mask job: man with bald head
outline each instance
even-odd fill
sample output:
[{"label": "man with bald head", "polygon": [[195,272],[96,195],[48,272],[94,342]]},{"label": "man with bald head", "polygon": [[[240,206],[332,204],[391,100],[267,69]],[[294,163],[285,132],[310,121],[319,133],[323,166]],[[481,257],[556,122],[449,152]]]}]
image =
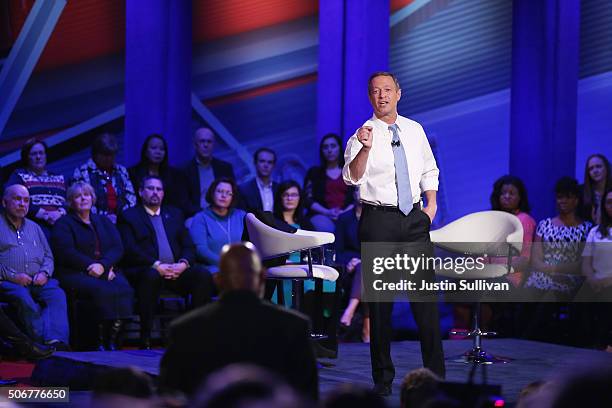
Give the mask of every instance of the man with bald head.
[{"label": "man with bald head", "polygon": [[209,374],[232,363],[252,363],[269,369],[282,375],[286,381],[304,394],[314,399],[318,399],[318,380],[315,356],[311,345],[308,319],[299,313],[282,308],[262,300],[265,283],[264,271],[260,259],[251,243],[225,245],[222,251],[219,271],[214,277],[221,294],[220,301],[191,312],[172,323],[170,331],[170,341],[160,367],[160,387],[165,391],[181,391],[188,395],[192,394]]},{"label": "man with bald head", "polygon": [[194,134],[193,140],[195,152],[195,157],[187,165],[184,170],[186,179],[187,203],[184,209],[186,217],[190,217],[208,205],[205,199],[209,186],[216,179],[223,177],[234,179],[234,171],[231,164],[222,160],[213,157],[216,140],[215,136],[212,130],[206,127],[201,127],[196,130]]},{"label": "man with bald head", "polygon": [[54,345],[58,349],[66,349],[68,342],[68,330],[66,298],[56,279],[52,278],[54,267],[52,254],[44,233],[36,223],[26,218],[28,211],[30,199],[27,187],[15,183],[5,189],[2,200],[5,213],[0,216],[0,299],[15,305],[22,325],[28,335],[36,341]]}]

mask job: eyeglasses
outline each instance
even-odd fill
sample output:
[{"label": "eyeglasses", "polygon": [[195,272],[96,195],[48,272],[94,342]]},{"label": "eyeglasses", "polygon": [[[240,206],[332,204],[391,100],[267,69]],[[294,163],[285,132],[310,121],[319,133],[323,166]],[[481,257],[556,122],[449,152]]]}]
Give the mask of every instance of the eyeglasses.
[{"label": "eyeglasses", "polygon": [[220,190],[215,190],[216,194],[222,195],[230,197],[233,197],[233,193],[232,191]]},{"label": "eyeglasses", "polygon": [[299,198],[299,193],[285,193],[280,196],[283,198]]}]

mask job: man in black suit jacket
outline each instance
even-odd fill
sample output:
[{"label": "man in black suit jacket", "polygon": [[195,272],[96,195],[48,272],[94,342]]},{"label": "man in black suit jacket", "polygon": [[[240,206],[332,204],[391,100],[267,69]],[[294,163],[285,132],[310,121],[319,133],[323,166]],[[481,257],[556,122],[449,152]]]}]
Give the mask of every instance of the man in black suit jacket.
[{"label": "man in black suit jacket", "polygon": [[255,178],[239,186],[239,200],[238,207],[250,212],[263,211],[272,212],[274,205],[274,198],[278,187],[278,183],[272,181],[271,176],[273,172],[276,160],[276,155],[274,151],[268,148],[264,147],[258,149],[254,155],[254,161],[256,172]]},{"label": "man in black suit jacket", "polygon": [[302,315],[261,300],[265,281],[261,262],[251,243],[240,243],[224,247],[220,262],[220,270],[214,278],[222,293],[220,301],[194,311],[178,319],[171,325],[169,345],[161,361],[159,385],[163,391],[179,390],[190,396],[209,374],[232,363],[252,363],[269,369],[280,374],[290,384],[298,390],[316,400],[318,396],[318,379],[316,362],[310,339],[309,320]]},{"label": "man in black suit jacket", "polygon": [[187,199],[186,208],[183,209],[187,217],[192,216],[206,206],[205,199],[206,193],[213,180],[223,177],[235,179],[234,171],[231,164],[213,157],[213,153],[216,140],[213,132],[209,128],[203,127],[196,130],[193,138],[196,155],[186,166],[183,171],[184,171],[187,195]]},{"label": "man in black suit jacket", "polygon": [[150,331],[154,312],[162,285],[184,295],[191,294],[193,308],[206,304],[210,299],[212,287],[212,279],[210,273],[200,266],[195,265],[195,249],[189,233],[184,224],[184,219],[180,210],[169,206],[162,206],[164,192],[162,180],[156,176],[146,176],[143,181],[139,193],[142,203],[123,212],[120,217],[118,225],[125,249],[124,260],[125,274],[137,293],[141,326],[141,347],[147,349],[151,347]]}]

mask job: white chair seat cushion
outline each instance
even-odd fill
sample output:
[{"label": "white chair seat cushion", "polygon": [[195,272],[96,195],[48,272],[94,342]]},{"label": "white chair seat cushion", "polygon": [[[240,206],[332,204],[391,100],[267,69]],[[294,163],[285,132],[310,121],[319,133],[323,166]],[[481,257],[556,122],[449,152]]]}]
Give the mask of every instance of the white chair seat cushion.
[{"label": "white chair seat cushion", "polygon": [[500,211],[482,211],[469,214],[458,219],[437,230],[430,231],[431,241],[438,246],[451,251],[459,253],[486,254],[490,256],[505,256],[508,252],[506,243],[511,244],[517,251],[521,252],[523,237],[523,228],[519,218],[514,215]]},{"label": "white chair seat cushion", "polygon": [[322,246],[322,245],[334,243],[335,238],[334,234],[323,232],[301,230],[299,229],[293,234],[275,229],[265,224],[256,218],[254,214],[248,213],[246,217],[246,225],[251,242],[255,245],[263,259],[268,259],[293,252]]},{"label": "white chair seat cushion", "polygon": [[[267,269],[266,277],[274,279],[293,279],[291,278],[303,279],[310,278],[308,272],[308,265],[304,264],[297,264],[295,265],[285,265],[273,267]],[[313,277],[333,282],[337,280],[340,274],[334,268],[324,265],[313,265]]]}]

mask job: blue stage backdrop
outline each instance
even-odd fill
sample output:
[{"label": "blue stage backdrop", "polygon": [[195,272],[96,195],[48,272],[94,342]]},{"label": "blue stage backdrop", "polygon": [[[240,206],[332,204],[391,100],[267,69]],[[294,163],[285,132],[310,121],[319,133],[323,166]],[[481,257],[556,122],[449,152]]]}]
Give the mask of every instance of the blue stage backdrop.
[{"label": "blue stage backdrop", "polygon": [[[418,12],[401,14],[396,1],[391,1],[389,68],[399,75],[404,90],[399,112],[422,122],[434,145],[442,173],[441,197],[444,201],[443,221],[449,221],[470,212],[487,208],[492,181],[509,170],[509,137],[512,22],[511,2],[504,0],[449,0],[425,2]],[[279,152],[284,167],[275,177],[300,177],[305,168],[317,162],[316,123],[318,56],[319,45],[317,9],[305,7],[287,18],[271,18],[265,25],[234,29],[227,17],[217,27],[231,27],[217,37],[207,32],[208,28],[194,20],[195,39],[192,52],[192,89],[234,136],[251,152],[261,145],[269,145]],[[46,64],[35,71],[0,138],[6,154],[11,140],[22,140],[31,135],[47,135],[76,124],[123,103],[125,90],[123,46],[119,42],[114,51],[70,61],[63,65]],[[608,44],[612,34],[612,1],[581,0],[580,57],[577,111],[576,176],[582,178],[586,156],[594,152],[601,152],[612,158],[612,116],[609,112],[612,100],[612,47]],[[52,168],[67,174],[90,153],[83,149],[51,164]],[[219,156],[237,163],[239,177],[248,177],[247,170],[233,151],[220,143]],[[113,24],[123,24],[126,16],[115,11],[106,18],[112,32],[126,30]],[[197,127],[201,121],[195,114],[190,127]],[[67,7],[77,7],[79,2],[70,2]],[[122,150],[120,160],[129,160]]]}]

